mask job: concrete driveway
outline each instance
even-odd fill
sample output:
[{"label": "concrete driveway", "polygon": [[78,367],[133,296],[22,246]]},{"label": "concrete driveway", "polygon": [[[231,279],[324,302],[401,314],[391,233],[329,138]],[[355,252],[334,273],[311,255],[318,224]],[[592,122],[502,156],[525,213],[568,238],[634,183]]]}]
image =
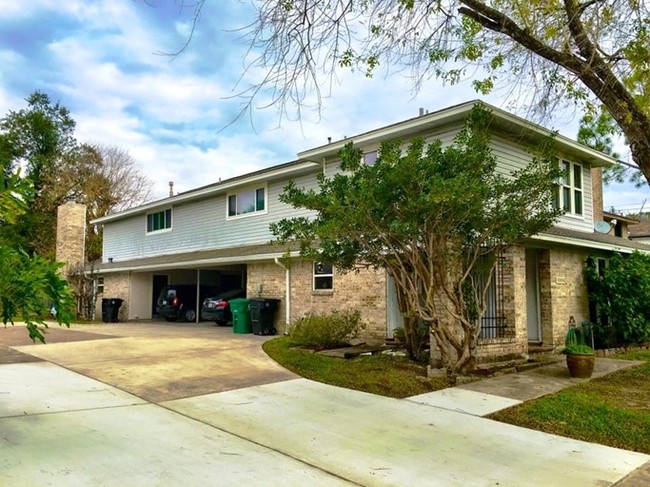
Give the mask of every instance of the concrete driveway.
[{"label": "concrete driveway", "polygon": [[[0,364],[0,449],[0,485],[111,486],[259,485],[263,486],[344,485],[385,486],[604,486],[613,484],[650,459],[645,455],[568,439],[494,422],[470,413],[428,404],[426,398],[398,400],[333,387],[293,376],[265,356],[259,347],[264,337],[232,335],[232,331],[207,325],[117,324],[52,331],[49,345],[26,345],[16,342],[20,337],[0,328],[0,342],[13,353],[37,360]],[[493,402],[493,396],[482,394],[481,402]]]},{"label": "concrete driveway", "polygon": [[[75,326],[70,330],[52,326],[46,338],[47,344],[31,344],[23,329],[3,330],[14,335],[13,340],[22,339],[21,343],[12,345],[13,350],[50,362],[116,387],[151,402],[155,402],[200,395],[296,378],[296,376],[274,362],[261,349],[261,344],[270,337],[234,334],[230,327],[216,327],[211,324],[175,324],[148,322],[79,326]],[[0,343],[7,341],[0,332]]]}]

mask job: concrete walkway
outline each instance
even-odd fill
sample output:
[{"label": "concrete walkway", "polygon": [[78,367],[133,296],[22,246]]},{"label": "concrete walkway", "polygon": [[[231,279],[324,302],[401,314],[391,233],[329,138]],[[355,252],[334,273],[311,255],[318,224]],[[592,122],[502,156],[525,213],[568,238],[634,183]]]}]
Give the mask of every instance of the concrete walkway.
[{"label": "concrete walkway", "polygon": [[[81,328],[102,337],[79,342],[53,339],[50,345],[9,345],[0,328],[0,342],[11,350],[43,361],[0,364],[0,485],[111,486],[277,485],[452,486],[606,486],[614,483],[650,460],[647,455],[581,442],[491,421],[479,416],[486,411],[516,399],[464,388],[454,388],[451,404],[435,404],[434,396],[397,400],[334,387],[298,378],[278,367],[259,350],[263,337],[233,337],[231,333],[215,327],[119,324],[109,327]],[[237,385],[227,376],[235,371],[232,362],[250,370],[250,376]],[[194,385],[182,390],[169,385],[187,380]],[[227,341],[237,345],[238,353],[226,353]]]}]

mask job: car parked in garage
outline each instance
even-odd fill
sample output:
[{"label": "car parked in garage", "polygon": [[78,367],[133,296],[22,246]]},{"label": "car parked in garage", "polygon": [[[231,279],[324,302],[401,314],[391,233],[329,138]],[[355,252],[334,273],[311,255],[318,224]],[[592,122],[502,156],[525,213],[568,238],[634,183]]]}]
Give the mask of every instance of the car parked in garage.
[{"label": "car parked in garage", "polygon": [[233,299],[245,297],[245,290],[239,289],[226,291],[216,296],[206,298],[203,302],[201,313],[201,318],[208,321],[213,321],[218,325],[226,325],[232,323],[232,313],[230,308],[229,301]]},{"label": "car parked in garage", "polygon": [[[157,312],[168,321],[174,321],[181,320],[189,322],[193,322],[196,320],[197,286],[192,284],[177,284],[163,287],[159,295],[157,302]],[[200,285],[200,298],[216,293],[218,288],[214,286]]]}]

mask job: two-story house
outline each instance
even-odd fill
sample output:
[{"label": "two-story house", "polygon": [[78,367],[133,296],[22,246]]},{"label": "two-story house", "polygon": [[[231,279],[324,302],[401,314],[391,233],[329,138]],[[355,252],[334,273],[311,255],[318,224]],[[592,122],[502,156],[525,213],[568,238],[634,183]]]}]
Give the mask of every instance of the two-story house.
[{"label": "two-story house", "polygon": [[[462,127],[475,102],[469,102],[350,137],[299,153],[297,160],[196,189],[95,220],[104,230],[103,260],[96,271],[103,284],[103,296],[124,298],[121,319],[150,319],[155,309],[155,300],[161,287],[167,284],[197,283],[218,285],[224,277],[240,276],[249,297],[260,296],[281,299],[277,328],[282,332],[287,324],[309,312],[325,312],[345,308],[358,308],[367,324],[366,334],[388,337],[402,322],[393,285],[382,270],[343,274],[330,266],[302,260],[294,253],[288,261],[283,256],[284,249],[268,244],[272,237],[268,224],[280,219],[300,215],[300,211],[279,201],[279,195],[290,179],[304,187],[316,187],[316,176],[321,170],[330,175],[339,170],[338,152],[350,141],[363,150],[368,164],[374,162],[381,141],[417,137],[449,143]],[[556,138],[559,162],[567,171],[567,177],[559,183],[558,204],[567,211],[556,225],[522,245],[511,248],[500,266],[482,327],[480,355],[486,360],[527,356],[529,342],[552,347],[561,346],[570,315],[578,321],[588,318],[589,310],[584,275],[585,259],[590,255],[605,257],[613,251],[627,252],[647,246],[595,231],[595,224],[603,220],[600,168],[615,162],[608,156],[560,135]],[[532,159],[527,149],[549,135],[549,130],[492,106],[492,145],[500,171],[506,174],[521,168]]]}]

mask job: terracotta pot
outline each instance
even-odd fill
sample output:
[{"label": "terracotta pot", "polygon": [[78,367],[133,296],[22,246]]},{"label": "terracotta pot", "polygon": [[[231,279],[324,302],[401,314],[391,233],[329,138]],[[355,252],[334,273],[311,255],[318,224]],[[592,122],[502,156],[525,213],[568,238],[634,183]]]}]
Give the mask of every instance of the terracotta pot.
[{"label": "terracotta pot", "polygon": [[595,362],[595,354],[566,354],[566,361],[567,365],[571,377],[578,378],[590,378],[592,374]]}]

